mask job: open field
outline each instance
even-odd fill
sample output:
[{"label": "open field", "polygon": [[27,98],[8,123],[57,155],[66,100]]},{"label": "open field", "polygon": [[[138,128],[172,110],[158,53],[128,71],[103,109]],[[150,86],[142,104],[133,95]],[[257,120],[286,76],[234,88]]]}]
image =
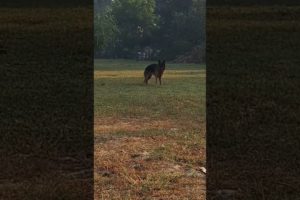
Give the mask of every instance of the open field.
[{"label": "open field", "polygon": [[205,199],[205,176],[200,169],[205,166],[205,66],[190,64],[166,64],[166,70],[161,85],[155,85],[155,79],[151,78],[148,87],[143,82],[143,71],[148,62],[121,60],[95,60],[94,83],[94,135],[95,147],[94,156],[94,183],[96,199]]}]

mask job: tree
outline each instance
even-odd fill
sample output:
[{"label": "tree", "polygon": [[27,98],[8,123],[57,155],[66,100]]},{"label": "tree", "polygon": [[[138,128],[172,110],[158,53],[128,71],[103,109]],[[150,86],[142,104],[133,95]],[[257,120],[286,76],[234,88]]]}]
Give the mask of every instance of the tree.
[{"label": "tree", "polygon": [[138,49],[151,44],[151,39],[152,33],[156,26],[156,17],[154,13],[155,5],[155,0],[114,0],[112,4],[112,13],[116,20],[120,33],[118,36],[119,40],[118,46],[119,54],[126,57],[131,57],[134,52]]},{"label": "tree", "polygon": [[[205,51],[205,0],[100,0],[96,1],[101,13],[95,15],[95,36],[96,50],[100,51],[102,56],[111,57],[135,58],[137,51],[147,49],[151,52],[155,52],[155,56],[163,59],[172,60],[181,55],[189,52],[194,49],[200,49],[201,59],[203,58]],[[144,48],[148,46],[152,48]]]},{"label": "tree", "polygon": [[162,56],[169,60],[173,59],[177,56],[187,52],[194,48],[194,47],[202,44],[205,38],[204,37],[205,34],[204,29],[205,26],[204,21],[205,13],[202,11],[205,5],[203,0],[184,0],[186,1],[178,0],[156,0],[157,7],[156,8],[156,13],[159,17],[159,26],[160,28],[156,34],[157,42],[162,50]]},{"label": "tree", "polygon": [[95,12],[101,12],[107,8],[107,6],[110,6],[112,2],[112,0],[94,0],[94,8]]},{"label": "tree", "polygon": [[94,19],[94,34],[95,48],[96,52],[99,52],[104,55],[110,55],[114,49],[117,41],[117,36],[119,32],[116,22],[109,7],[107,7],[104,11],[99,13],[100,14],[95,14]]}]

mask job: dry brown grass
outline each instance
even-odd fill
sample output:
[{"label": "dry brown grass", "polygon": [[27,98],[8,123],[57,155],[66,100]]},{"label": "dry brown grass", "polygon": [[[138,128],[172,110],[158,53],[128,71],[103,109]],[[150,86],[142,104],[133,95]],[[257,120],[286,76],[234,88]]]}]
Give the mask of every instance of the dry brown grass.
[{"label": "dry brown grass", "polygon": [[[201,171],[200,167],[204,165],[205,159],[205,149],[190,139],[182,140],[181,130],[188,129],[181,124],[176,123],[176,121],[166,120],[153,121],[146,119],[119,119],[107,118],[105,119],[95,119],[95,138],[100,138],[100,140],[96,139],[95,148],[94,177],[95,175],[95,199],[180,199],[205,199],[205,176]],[[140,136],[133,135],[135,132],[154,130],[168,130],[173,132],[173,135],[150,135],[144,134]],[[119,131],[124,131],[128,133],[118,138],[115,133]],[[203,136],[205,130],[203,128],[201,133],[197,133]],[[110,139],[101,141],[105,137]]]},{"label": "dry brown grass", "polygon": [[95,119],[95,123],[94,130],[97,133],[110,133],[120,131],[128,131],[132,132],[150,129],[159,129],[157,128],[164,129],[170,129],[176,126],[175,124],[176,122],[169,119],[156,121],[147,120],[147,118],[141,118],[137,119],[133,118],[129,119],[129,118],[118,119],[111,117],[107,117],[109,118],[99,118]]},{"label": "dry brown grass", "polygon": [[[126,78],[140,78],[141,76],[141,70],[130,70],[114,71],[108,70],[106,71],[95,71],[94,74],[94,79],[100,79],[107,78],[111,79]],[[164,75],[164,78],[173,79],[175,79],[179,77],[182,78],[188,78],[195,77],[204,78],[206,77],[205,70],[173,70],[171,71],[167,71],[169,72]]]}]

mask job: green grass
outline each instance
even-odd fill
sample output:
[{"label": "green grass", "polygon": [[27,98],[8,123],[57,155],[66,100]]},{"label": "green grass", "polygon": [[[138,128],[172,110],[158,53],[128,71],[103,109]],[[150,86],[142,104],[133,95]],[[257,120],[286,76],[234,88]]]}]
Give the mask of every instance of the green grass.
[{"label": "green grass", "polygon": [[183,119],[188,118],[197,119],[205,117],[205,66],[193,64],[167,64],[165,73],[162,80],[163,85],[155,84],[155,79],[151,78],[148,86],[144,85],[143,80],[143,69],[151,62],[142,62],[122,60],[96,60],[95,63],[94,99],[95,111],[95,116],[110,117],[116,116],[123,117],[137,117],[160,118],[170,118]]}]

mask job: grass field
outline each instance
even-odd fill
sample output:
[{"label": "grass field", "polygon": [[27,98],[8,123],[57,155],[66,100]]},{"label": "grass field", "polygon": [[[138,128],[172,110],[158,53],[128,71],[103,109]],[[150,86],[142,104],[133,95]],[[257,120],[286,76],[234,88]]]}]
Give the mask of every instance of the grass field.
[{"label": "grass field", "polygon": [[95,199],[205,199],[205,176],[200,169],[205,166],[205,66],[193,64],[167,64],[161,85],[155,85],[155,78],[150,79],[148,87],[143,82],[143,71],[149,62],[121,60],[95,60],[94,83],[94,101],[95,111],[94,126],[95,148],[94,157]]}]

